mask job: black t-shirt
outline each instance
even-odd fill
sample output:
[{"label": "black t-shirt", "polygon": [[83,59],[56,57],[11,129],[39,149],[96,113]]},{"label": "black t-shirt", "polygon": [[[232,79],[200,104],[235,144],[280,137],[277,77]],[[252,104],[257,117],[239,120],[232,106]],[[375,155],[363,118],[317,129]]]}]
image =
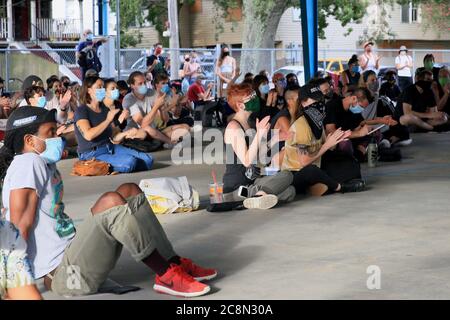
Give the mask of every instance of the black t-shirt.
[{"label": "black t-shirt", "polygon": [[403,103],[407,103],[411,105],[413,111],[423,113],[427,112],[427,108],[430,108],[436,106],[436,103],[434,95],[431,89],[425,90],[421,94],[418,90],[415,84],[407,87],[399,97],[398,102],[396,109],[397,113],[396,114],[397,118],[403,115]]},{"label": "black t-shirt", "polygon": [[150,55],[152,56],[148,57],[146,62],[147,66],[148,67],[152,66],[155,60],[159,60],[159,62],[155,67],[152,72],[153,77],[160,73],[164,73],[167,74],[166,70],[165,69],[165,58],[161,56],[157,57],[156,55]]},{"label": "black t-shirt", "polygon": [[390,98],[391,100],[396,101],[401,92],[399,88],[396,84],[392,87],[389,82],[386,82],[381,85],[379,94],[381,95],[379,96],[386,96]]},{"label": "black t-shirt", "polygon": [[324,125],[331,124],[335,124],[336,128],[340,128],[343,130],[353,130],[359,126],[364,119],[361,114],[355,114],[350,111],[346,111],[343,106],[343,97],[338,99],[333,99],[326,103],[326,115],[324,121]]},{"label": "black t-shirt", "polygon": [[[75,133],[78,144],[78,152],[81,153],[91,151],[95,147],[101,146],[107,144],[112,136],[112,130],[111,125],[105,130],[97,137],[90,141],[86,140],[83,136],[79,130],[77,126],[75,126]],[[106,120],[109,109],[102,104],[99,105],[101,110],[99,113],[95,112],[87,106],[83,105],[79,106],[75,112],[74,118],[75,122],[77,122],[84,119],[89,121],[91,127],[96,127],[101,123]]]}]

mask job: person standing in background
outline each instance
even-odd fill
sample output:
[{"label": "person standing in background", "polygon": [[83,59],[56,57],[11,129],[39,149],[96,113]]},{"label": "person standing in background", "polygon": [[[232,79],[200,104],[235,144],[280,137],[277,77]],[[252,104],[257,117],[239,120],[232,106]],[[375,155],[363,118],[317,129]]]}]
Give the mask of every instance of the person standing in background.
[{"label": "person standing in background", "polygon": [[363,49],[364,47],[364,52],[359,58],[359,65],[361,68],[362,72],[369,70],[373,70],[377,73],[379,68],[379,64],[381,57],[374,53],[373,50],[374,42],[370,41],[369,41],[365,43],[364,42]]},{"label": "person standing in background", "polygon": [[93,33],[89,28],[83,33],[83,37],[85,40],[80,42],[77,47],[76,57],[78,65],[80,66],[82,75],[82,80],[84,80],[87,70],[92,69],[98,73],[102,70],[102,65],[98,56],[98,47],[108,40],[106,38],[102,38],[94,41],[93,37]]},{"label": "person standing in background", "polygon": [[398,84],[401,91],[402,91],[407,87],[413,84],[412,75],[413,61],[411,56],[407,54],[408,50],[407,50],[406,46],[402,45],[399,50],[399,55],[395,59],[395,65],[398,72]]},{"label": "person standing in background", "polygon": [[197,53],[193,51],[190,55],[185,57],[185,61],[183,71],[184,77],[189,81],[189,85],[192,85],[196,80],[196,79],[201,71],[201,67],[198,61]]},{"label": "person standing in background", "polygon": [[216,73],[219,78],[219,97],[225,97],[227,88],[229,84],[236,74],[236,62],[234,58],[230,56],[229,46],[223,45],[220,56],[216,65]]},{"label": "person standing in background", "polygon": [[168,74],[167,73],[165,67],[166,63],[165,58],[161,55],[164,53],[163,50],[163,46],[159,43],[155,45],[155,49],[153,54],[152,55],[148,57],[146,62],[148,70],[146,70],[152,73],[153,79],[155,79],[157,74],[162,73]]}]

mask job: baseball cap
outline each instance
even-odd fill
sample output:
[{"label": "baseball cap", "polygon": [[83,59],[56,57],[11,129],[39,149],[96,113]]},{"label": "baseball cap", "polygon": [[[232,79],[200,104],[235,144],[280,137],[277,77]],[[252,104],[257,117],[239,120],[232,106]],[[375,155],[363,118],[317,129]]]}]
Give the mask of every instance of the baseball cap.
[{"label": "baseball cap", "polygon": [[363,48],[364,48],[369,45],[372,45],[373,47],[374,43],[373,41],[368,41],[364,43]]},{"label": "baseball cap", "polygon": [[6,127],[6,131],[9,131],[28,126],[33,125],[47,123],[52,122],[56,122],[56,108],[49,111],[43,108],[28,106],[24,106],[18,108],[12,112],[7,121]]},{"label": "baseball cap", "polygon": [[35,75],[31,75],[24,79],[22,86],[22,90],[24,91],[33,86],[45,87],[44,86],[44,84],[41,78]]},{"label": "baseball cap", "polygon": [[313,84],[307,84],[301,87],[300,88],[300,96],[303,100],[304,96],[306,98],[310,98],[314,100],[318,101],[324,98],[324,97],[320,89],[317,85]]}]

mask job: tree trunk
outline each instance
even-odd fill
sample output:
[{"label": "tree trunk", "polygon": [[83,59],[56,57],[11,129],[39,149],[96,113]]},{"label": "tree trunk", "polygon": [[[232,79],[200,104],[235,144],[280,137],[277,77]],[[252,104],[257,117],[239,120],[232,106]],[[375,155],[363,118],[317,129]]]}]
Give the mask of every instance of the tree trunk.
[{"label": "tree trunk", "polygon": [[[282,15],[288,6],[288,1],[284,0],[270,0],[264,1],[263,7],[260,0],[243,0],[244,16],[244,25],[242,47],[243,49],[274,48],[275,42],[275,35]],[[242,51],[240,66],[242,74],[249,72],[258,73],[264,69],[271,73],[276,69],[276,56],[275,51],[272,56],[270,51],[262,51],[253,50],[249,51]]]}]

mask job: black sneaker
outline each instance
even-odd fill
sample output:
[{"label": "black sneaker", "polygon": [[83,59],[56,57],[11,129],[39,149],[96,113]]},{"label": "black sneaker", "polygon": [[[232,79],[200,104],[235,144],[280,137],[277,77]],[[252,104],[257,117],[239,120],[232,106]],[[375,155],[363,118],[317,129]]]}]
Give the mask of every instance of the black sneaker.
[{"label": "black sneaker", "polygon": [[341,193],[358,192],[364,191],[365,189],[365,181],[361,179],[355,179],[341,184]]}]

